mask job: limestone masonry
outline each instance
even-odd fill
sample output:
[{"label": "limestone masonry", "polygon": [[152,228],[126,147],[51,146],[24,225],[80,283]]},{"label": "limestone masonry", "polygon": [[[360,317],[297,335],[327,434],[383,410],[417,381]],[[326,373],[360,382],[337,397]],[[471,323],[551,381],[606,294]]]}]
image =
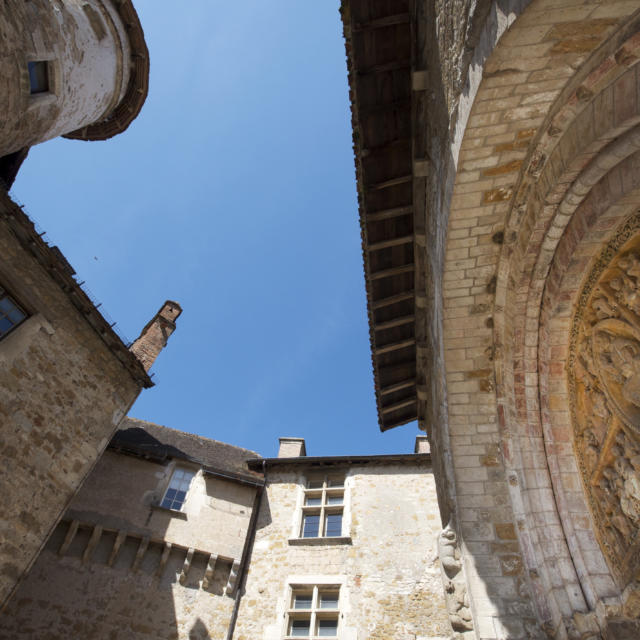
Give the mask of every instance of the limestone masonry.
[{"label": "limestone masonry", "polygon": [[387,430],[415,420],[425,432],[412,455],[308,457],[303,439],[283,436],[278,458],[264,459],[250,451],[125,417],[141,389],[152,385],[148,371],[175,328],[181,305],[167,300],[131,346],[124,343],[80,286],[62,252],[46,244],[7,192],[31,146],[59,135],[97,141],[124,131],[140,111],[147,95],[149,59],[140,22],[130,0],[5,0],[0,9],[0,319],[0,501],[0,638],[205,639],[478,640],[636,640],[640,630],[640,0],[341,0],[373,368],[380,429]]}]

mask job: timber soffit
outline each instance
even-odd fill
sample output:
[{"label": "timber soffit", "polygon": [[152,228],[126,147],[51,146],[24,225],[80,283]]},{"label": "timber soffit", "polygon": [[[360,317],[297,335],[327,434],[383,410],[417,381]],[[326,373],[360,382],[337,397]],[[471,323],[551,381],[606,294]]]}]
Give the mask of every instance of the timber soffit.
[{"label": "timber soffit", "polygon": [[411,72],[412,64],[412,0],[391,0],[373,3],[368,0],[343,0],[341,8],[348,69],[356,172],[372,359],[379,424],[382,431],[417,419],[416,366],[414,235]]}]

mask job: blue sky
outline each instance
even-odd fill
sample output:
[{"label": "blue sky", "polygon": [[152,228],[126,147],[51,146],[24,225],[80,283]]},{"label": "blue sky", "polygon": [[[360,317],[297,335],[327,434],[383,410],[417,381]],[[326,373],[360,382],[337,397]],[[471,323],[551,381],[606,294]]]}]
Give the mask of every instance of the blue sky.
[{"label": "blue sky", "polygon": [[247,0],[243,3],[191,0],[183,5],[155,0],[135,0],[151,56],[150,93],[140,115],[126,132],[106,142],[50,141],[32,149],[11,192],[47,234],[48,241],[59,246],[126,337],[133,340],[166,298],[177,300],[184,308],[177,330],[153,368],[157,387],[143,392],[129,415],[253,449],[266,456],[276,455],[278,436],[305,436],[309,455],[331,455],[412,452],[417,426],[411,424],[380,435],[376,420],[358,218],[345,56],[337,1]]}]

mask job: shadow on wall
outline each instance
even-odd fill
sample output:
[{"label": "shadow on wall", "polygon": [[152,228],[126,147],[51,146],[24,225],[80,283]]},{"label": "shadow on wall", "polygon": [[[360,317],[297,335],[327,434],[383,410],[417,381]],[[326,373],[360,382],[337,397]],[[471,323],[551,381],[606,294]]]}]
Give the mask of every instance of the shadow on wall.
[{"label": "shadow on wall", "polygon": [[189,633],[189,640],[212,640],[205,625],[199,618],[194,624]]}]

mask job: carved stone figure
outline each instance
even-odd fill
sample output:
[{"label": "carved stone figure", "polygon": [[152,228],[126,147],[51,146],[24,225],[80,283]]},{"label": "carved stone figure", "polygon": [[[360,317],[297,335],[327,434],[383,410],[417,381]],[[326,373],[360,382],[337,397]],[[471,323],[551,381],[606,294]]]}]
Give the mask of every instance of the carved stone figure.
[{"label": "carved stone figure", "polygon": [[462,632],[473,629],[472,618],[465,580],[463,575],[460,554],[457,544],[457,536],[450,522],[442,531],[438,540],[438,550],[443,576],[447,606],[452,627],[454,631]]},{"label": "carved stone figure", "polygon": [[[608,261],[601,259],[588,279],[574,319],[574,329],[572,333],[570,379],[576,449],[602,549],[622,585],[634,580],[640,568],[640,252],[633,248],[618,252],[607,250]],[[629,244],[640,245],[638,238]]]}]

